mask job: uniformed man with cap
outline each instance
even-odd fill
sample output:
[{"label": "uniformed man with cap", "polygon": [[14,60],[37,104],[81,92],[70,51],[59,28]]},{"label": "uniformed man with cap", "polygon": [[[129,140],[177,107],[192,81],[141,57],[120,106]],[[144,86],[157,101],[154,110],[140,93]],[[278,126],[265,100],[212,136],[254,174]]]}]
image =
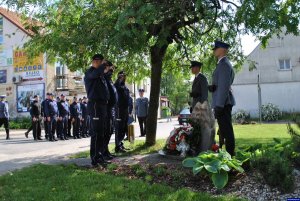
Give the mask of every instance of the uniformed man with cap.
[{"label": "uniformed man with cap", "polygon": [[68,140],[68,121],[70,113],[68,101],[67,103],[66,98],[64,94],[61,94],[61,97],[59,102],[58,103],[59,116],[58,127],[58,132],[60,136],[60,140]]},{"label": "uniformed man with cap", "polygon": [[78,102],[78,98],[76,97],[73,98],[73,102],[70,106],[70,112],[71,120],[73,127],[73,138],[76,139],[81,139],[80,132],[80,110]]},{"label": "uniformed man with cap", "polygon": [[117,145],[115,149],[116,153],[121,152],[126,152],[126,149],[123,144],[123,141],[125,137],[128,127],[127,122],[128,124],[129,110],[129,90],[126,86],[125,84],[126,80],[126,75],[124,71],[120,71],[118,74],[118,78],[114,84],[116,88],[118,95],[118,114],[119,114],[117,126],[118,131],[117,140]]},{"label": "uniformed man with cap", "polygon": [[48,128],[48,123],[47,118],[45,114],[45,105],[49,103],[46,103],[51,99],[50,94],[51,93],[47,93],[46,95],[46,99],[42,101],[41,106],[41,116],[43,119],[45,134],[45,138],[48,139],[49,139]]},{"label": "uniformed man with cap", "polygon": [[55,135],[57,127],[57,120],[59,116],[59,113],[57,104],[55,100],[54,99],[54,95],[51,93],[49,93],[50,98],[49,100],[45,102],[45,114],[47,121],[48,133],[49,137],[49,141],[57,141],[57,138],[56,140]]},{"label": "uniformed man with cap", "polygon": [[87,98],[85,97],[83,97],[81,103],[81,113],[82,117],[81,122],[82,131],[81,136],[84,138],[88,137],[88,122],[87,107]]},{"label": "uniformed man with cap", "polygon": [[34,96],[34,100],[31,104],[31,112],[32,124],[33,134],[34,140],[42,140],[41,137],[41,106],[40,99],[38,95],[36,95]]},{"label": "uniformed man with cap", "polygon": [[191,110],[192,113],[192,110],[197,103],[198,102],[202,103],[208,99],[208,83],[206,78],[201,72],[202,63],[197,61],[191,61],[191,66],[190,66],[192,74],[196,75],[195,76],[192,87],[192,91],[190,93],[190,98],[191,96],[193,98]]},{"label": "uniformed man with cap", "polygon": [[231,88],[231,86],[234,80],[235,75],[231,64],[227,56],[228,50],[230,45],[221,41],[215,41],[213,49],[214,56],[218,59],[217,66],[213,73],[212,80],[212,85],[209,86],[209,89],[212,93],[212,108],[214,108],[215,116],[218,122],[219,128],[221,133],[225,139],[225,143],[227,152],[233,156],[235,155],[235,139],[233,130],[231,112],[232,114],[232,108],[235,104],[235,100]]},{"label": "uniformed man with cap", "polygon": [[110,98],[109,90],[104,75],[112,69],[112,67],[108,65],[104,58],[101,54],[95,54],[92,58],[92,66],[86,71],[84,79],[85,86],[87,94],[88,102],[88,113],[91,117],[90,132],[91,138],[90,153],[93,167],[98,165],[107,166],[107,161],[103,158],[104,148],[104,136],[106,132],[107,112],[107,108],[108,102]]},{"label": "uniformed man with cap", "polygon": [[139,89],[139,95],[140,97],[136,99],[135,109],[136,115],[137,115],[140,128],[140,137],[142,137],[146,136],[146,122],[148,114],[149,102],[147,97],[144,97],[144,89]]},{"label": "uniformed man with cap", "polygon": [[1,128],[3,124],[4,125],[6,133],[6,140],[9,140],[10,139],[9,132],[9,117],[8,104],[5,100],[6,96],[5,95],[1,95],[0,98],[0,126]]}]

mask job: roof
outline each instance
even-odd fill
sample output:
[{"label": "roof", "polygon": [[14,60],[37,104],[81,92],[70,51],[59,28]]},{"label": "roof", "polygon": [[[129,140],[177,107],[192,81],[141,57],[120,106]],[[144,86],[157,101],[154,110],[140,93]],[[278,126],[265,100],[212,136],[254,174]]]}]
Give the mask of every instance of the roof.
[{"label": "roof", "polygon": [[30,30],[26,29],[23,23],[24,23],[24,20],[22,18],[21,14],[20,14],[16,12],[14,12],[2,7],[0,7],[0,14],[4,17],[9,21],[19,28],[21,30],[27,34],[27,35],[32,36],[33,34],[34,33]]}]

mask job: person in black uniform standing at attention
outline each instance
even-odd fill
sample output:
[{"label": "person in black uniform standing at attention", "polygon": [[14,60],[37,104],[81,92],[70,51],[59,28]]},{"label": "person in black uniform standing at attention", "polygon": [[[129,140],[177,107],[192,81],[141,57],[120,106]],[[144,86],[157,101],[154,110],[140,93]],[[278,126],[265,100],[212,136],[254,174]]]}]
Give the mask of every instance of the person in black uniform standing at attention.
[{"label": "person in black uniform standing at attention", "polygon": [[124,146],[122,141],[124,140],[128,127],[127,122],[128,124],[129,110],[129,90],[126,86],[125,84],[126,80],[126,75],[124,71],[120,71],[118,74],[118,78],[116,82],[115,81],[115,86],[117,90],[118,96],[118,107],[119,115],[118,128],[117,146],[115,149],[116,153],[121,152],[126,152],[126,148]]},{"label": "person in black uniform standing at attention", "polygon": [[80,134],[79,136],[80,132],[80,111],[79,104],[76,102],[78,101],[77,97],[74,97],[73,100],[74,100],[72,104],[70,106],[70,111],[71,121],[73,125],[73,135],[74,139],[81,139]]},{"label": "person in black uniform standing at attention", "polygon": [[34,96],[34,100],[31,104],[31,108],[32,122],[33,134],[34,140],[42,140],[41,137],[41,104],[39,100],[39,96],[37,95]]},{"label": "person in black uniform standing at attention", "polygon": [[51,93],[49,93],[50,98],[49,100],[45,102],[45,114],[47,121],[48,126],[49,141],[57,141],[57,139],[55,137],[55,132],[57,128],[57,119],[59,115],[59,113],[56,101],[53,100],[53,94]]},{"label": "person in black uniform standing at attention", "polygon": [[103,158],[104,148],[104,136],[106,132],[107,112],[107,105],[110,98],[109,90],[104,75],[112,69],[107,63],[104,58],[101,54],[95,54],[92,58],[92,65],[85,74],[84,81],[88,99],[88,113],[91,119],[90,128],[91,142],[90,146],[90,150],[91,162],[93,166],[107,166],[107,161]]},{"label": "person in black uniform standing at attention", "polygon": [[82,132],[81,134],[83,138],[89,137],[88,136],[88,131],[87,133],[88,126],[88,122],[87,107],[87,98],[85,97],[84,96],[81,102],[81,106],[82,120],[81,118],[82,124]]},{"label": "person in black uniform standing at attention", "polygon": [[68,121],[70,113],[69,108],[68,102],[66,102],[65,95],[63,94],[61,94],[61,98],[59,103],[58,101],[58,108],[60,116],[59,118],[58,127],[58,132],[60,135],[60,140],[68,140],[67,134],[68,130]]}]

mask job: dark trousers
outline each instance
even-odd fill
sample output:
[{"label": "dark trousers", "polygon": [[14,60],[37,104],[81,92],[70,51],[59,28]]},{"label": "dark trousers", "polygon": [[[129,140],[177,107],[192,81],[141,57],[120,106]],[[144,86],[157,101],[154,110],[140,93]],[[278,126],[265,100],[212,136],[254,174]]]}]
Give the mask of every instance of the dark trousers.
[{"label": "dark trousers", "polygon": [[51,140],[55,138],[55,134],[57,127],[57,118],[58,117],[54,116],[49,119],[51,120],[47,122],[48,126],[47,124],[48,130],[49,140]]},{"label": "dark trousers", "polygon": [[106,132],[107,112],[107,105],[102,104],[94,102],[89,102],[88,105],[88,109],[90,116],[90,133],[91,137],[90,152],[92,163],[96,163],[100,161],[103,157],[104,147],[104,136]]},{"label": "dark trousers", "polygon": [[128,130],[128,118],[129,114],[128,113],[128,109],[123,109],[119,108],[119,117],[120,121],[118,121],[118,133],[116,137],[117,137],[117,146],[116,148],[122,147],[123,145],[123,141]]},{"label": "dark trousers", "polygon": [[68,134],[67,133],[68,137],[71,137],[71,133],[72,121],[70,117],[68,120],[68,130],[67,128]]},{"label": "dark trousers", "polygon": [[84,118],[83,116],[83,121],[81,122],[82,124],[82,136],[87,136],[88,134],[89,116],[85,116]]},{"label": "dark trousers", "polygon": [[232,106],[230,105],[226,105],[224,108],[222,113],[216,116],[220,131],[225,139],[225,141],[226,151],[233,156],[235,155],[235,140],[233,128],[232,123],[232,118],[231,114],[232,110]]},{"label": "dark trousers", "polygon": [[60,120],[57,122],[58,126],[58,129],[57,127],[59,137],[63,139],[66,138],[67,138],[68,130],[68,116],[64,116],[66,117],[62,117],[62,120]]},{"label": "dark trousers", "polygon": [[46,140],[49,136],[48,131],[48,124],[49,124],[47,120],[44,120],[44,124],[45,136]]},{"label": "dark trousers", "polygon": [[104,150],[105,154],[109,152],[108,146],[113,132],[113,128],[114,124],[113,126],[114,119],[113,112],[111,107],[107,107],[107,111],[106,128],[104,138]]},{"label": "dark trousers", "polygon": [[33,132],[33,136],[35,140],[39,138],[41,138],[41,121],[39,117],[35,117],[36,119],[34,122],[32,119],[32,127],[31,125]]},{"label": "dark trousers", "polygon": [[33,121],[32,124],[28,129],[26,132],[28,133],[33,130]]},{"label": "dark trousers", "polygon": [[138,120],[140,128],[140,132],[141,136],[145,136],[146,134],[146,123],[147,117],[138,117]]},{"label": "dark trousers", "polygon": [[74,118],[73,122],[72,127],[73,125],[73,136],[75,137],[79,137],[80,133],[80,118],[78,117],[72,117],[73,120]]},{"label": "dark trousers", "polygon": [[8,118],[0,118],[0,126],[1,128],[3,124],[4,125],[6,133],[6,137],[8,140],[9,136],[9,122]]}]

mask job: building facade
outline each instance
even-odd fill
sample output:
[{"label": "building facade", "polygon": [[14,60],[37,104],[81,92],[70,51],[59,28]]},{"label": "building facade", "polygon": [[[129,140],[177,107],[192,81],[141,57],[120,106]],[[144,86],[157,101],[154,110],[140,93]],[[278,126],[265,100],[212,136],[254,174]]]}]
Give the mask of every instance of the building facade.
[{"label": "building facade", "polygon": [[11,117],[17,117],[28,116],[29,114],[30,103],[34,95],[38,95],[44,100],[46,92],[53,92],[58,95],[63,93],[69,96],[84,94],[84,88],[82,78],[82,73],[76,72],[74,73],[69,71],[64,65],[57,63],[52,64],[47,62],[47,57],[46,52],[33,59],[28,59],[24,50],[22,49],[24,44],[30,40],[31,33],[23,27],[20,16],[16,13],[0,7],[0,95],[6,95],[9,106],[9,110]]},{"label": "building facade", "polygon": [[280,37],[274,37],[268,41],[270,42],[265,49],[261,48],[260,43],[247,58],[248,61],[245,63],[240,72],[237,73],[232,89],[236,99],[236,105],[234,108],[235,111],[242,109],[250,112],[251,116],[257,117],[259,113],[259,105],[263,105],[268,103],[272,103],[278,106],[284,112],[300,112],[300,37],[292,35],[284,35]]}]

